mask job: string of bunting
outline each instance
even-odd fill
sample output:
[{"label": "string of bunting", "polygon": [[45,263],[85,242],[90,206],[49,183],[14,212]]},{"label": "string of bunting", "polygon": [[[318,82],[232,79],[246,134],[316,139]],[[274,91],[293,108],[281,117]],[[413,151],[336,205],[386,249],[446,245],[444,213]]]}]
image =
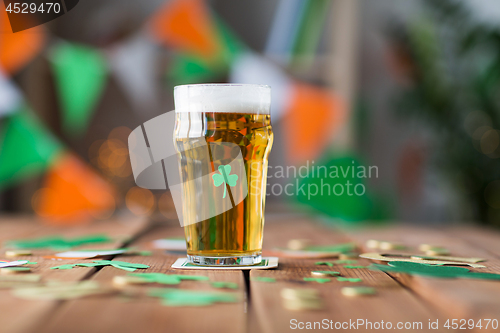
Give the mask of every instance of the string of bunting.
[{"label": "string of bunting", "polygon": [[[146,109],[154,108],[155,93],[154,84],[155,44],[175,51],[166,72],[166,78],[172,85],[220,80],[229,76],[230,81],[244,83],[273,84],[273,118],[276,122],[284,115],[285,136],[293,150],[287,152],[289,162],[298,163],[319,156],[325,149],[329,139],[346,120],[346,112],[341,99],[328,90],[292,79],[278,66],[260,55],[253,53],[210,9],[205,0],[173,0],[165,3],[139,32],[119,45],[103,50],[91,46],[59,40],[44,51],[47,37],[42,26],[12,34],[4,10],[0,19],[0,27],[9,30],[0,45],[0,69],[10,75],[25,66],[41,52],[47,56],[51,65],[60,108],[63,131],[68,137],[79,138],[86,132],[104,91],[110,72],[115,76],[138,111],[144,103]],[[12,102],[0,107],[0,117],[7,117],[3,126],[7,129],[0,142],[4,145],[10,141],[14,147],[25,144],[27,149],[5,149],[0,156],[0,166],[0,189],[48,171],[43,190],[34,199],[34,208],[40,216],[63,222],[85,220],[89,218],[106,218],[114,211],[116,194],[111,186],[107,185],[80,160],[74,157],[62,143],[50,133],[37,118],[29,116]],[[16,129],[25,133],[30,131],[18,127],[39,128],[31,142],[11,129],[11,122],[18,123]],[[10,81],[7,77],[5,85],[0,79],[0,97],[3,93],[13,96]],[[299,139],[294,133],[298,122],[307,132]],[[57,201],[65,198],[75,205],[58,205]],[[82,182],[83,176],[94,179],[88,186]],[[100,193],[105,193],[99,201],[91,198]],[[15,113],[22,113],[20,125]],[[50,142],[43,141],[45,136],[51,138]],[[43,147],[38,142],[46,142],[47,147]],[[24,118],[32,118],[30,123]],[[310,117],[312,111],[316,116]]]}]

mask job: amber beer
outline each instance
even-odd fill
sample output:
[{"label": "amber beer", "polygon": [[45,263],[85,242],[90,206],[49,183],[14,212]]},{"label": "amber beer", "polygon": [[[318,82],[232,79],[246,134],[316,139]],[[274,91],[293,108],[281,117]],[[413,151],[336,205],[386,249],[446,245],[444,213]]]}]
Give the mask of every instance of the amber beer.
[{"label": "amber beer", "polygon": [[[211,84],[179,86],[175,88],[176,122],[174,141],[179,154],[179,165],[181,181],[198,177],[199,182],[182,183],[183,216],[188,258],[192,263],[204,265],[249,265],[261,263],[268,157],[273,141],[273,135],[270,119],[270,87],[255,85],[234,85]],[[211,177],[203,178],[202,165],[208,165],[208,171],[218,171],[214,166],[231,157],[239,156],[244,166],[241,176],[246,178],[247,195],[241,202],[234,204],[235,191],[242,191],[237,187],[227,186],[227,195],[231,196],[232,206],[227,211],[195,223],[200,211],[199,202],[211,195],[214,188]],[[204,156],[196,147],[207,146],[209,154]]]}]

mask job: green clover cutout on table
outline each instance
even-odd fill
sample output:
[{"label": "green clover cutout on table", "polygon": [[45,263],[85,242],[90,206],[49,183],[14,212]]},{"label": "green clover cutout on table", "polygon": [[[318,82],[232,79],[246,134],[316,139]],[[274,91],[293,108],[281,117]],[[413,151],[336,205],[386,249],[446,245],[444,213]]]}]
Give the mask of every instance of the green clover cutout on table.
[{"label": "green clover cutout on table", "polygon": [[123,262],[123,261],[98,260],[93,260],[91,263],[87,262],[86,263],[68,264],[51,267],[51,269],[61,269],[59,270],[71,269],[75,267],[95,267],[108,266],[112,266],[116,268],[132,272],[138,269],[145,269],[150,267],[150,266],[143,264]]},{"label": "green clover cutout on table", "polygon": [[229,184],[227,185],[235,187],[238,179],[238,175],[235,174],[231,175],[231,165],[220,165],[218,168],[220,174],[213,174],[212,177],[214,182],[214,186],[218,187],[223,184],[224,184],[224,191],[223,198],[227,197],[226,196],[226,188],[225,184]]}]

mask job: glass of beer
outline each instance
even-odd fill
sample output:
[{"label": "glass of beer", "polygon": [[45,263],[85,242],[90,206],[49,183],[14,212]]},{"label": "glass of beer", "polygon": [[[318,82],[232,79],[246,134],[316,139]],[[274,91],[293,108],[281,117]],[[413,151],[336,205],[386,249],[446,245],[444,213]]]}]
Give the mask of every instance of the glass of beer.
[{"label": "glass of beer", "polygon": [[188,259],[193,264],[213,266],[255,265],[261,263],[268,160],[273,141],[273,135],[270,118],[271,87],[262,85],[232,84],[197,84],[176,86],[174,90],[176,124],[174,134],[174,142],[178,155],[182,202],[182,225],[184,226]]}]

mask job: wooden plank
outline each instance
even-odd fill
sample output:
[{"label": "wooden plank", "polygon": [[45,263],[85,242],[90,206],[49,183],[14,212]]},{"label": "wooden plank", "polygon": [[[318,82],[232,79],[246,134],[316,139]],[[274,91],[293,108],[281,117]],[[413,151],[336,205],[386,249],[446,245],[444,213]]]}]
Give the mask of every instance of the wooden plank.
[{"label": "wooden plank", "polygon": [[[400,282],[444,313],[451,319],[497,319],[500,309],[500,282],[492,281],[457,279],[439,279],[420,276],[410,276],[403,274],[392,274]],[[406,226],[393,226],[389,228],[358,231],[349,234],[363,245],[369,239],[374,239],[401,242],[412,248],[413,253],[419,253],[417,249],[419,244],[426,243],[444,247],[450,250],[452,255],[464,257],[481,257],[488,260],[483,264],[488,268],[470,269],[479,272],[500,273],[500,259],[488,252],[454,236],[450,231]],[[478,333],[488,331],[484,329],[477,329]],[[368,252],[375,252],[371,249],[364,248]]]},{"label": "wooden plank", "polygon": [[[334,326],[336,322],[346,322],[362,319],[373,323],[382,321],[390,323],[395,326],[399,322],[421,322],[425,331],[430,320],[441,319],[440,315],[428,307],[412,294],[384,273],[371,271],[364,269],[348,269],[336,264],[331,270],[339,271],[343,277],[357,277],[364,279],[362,283],[339,282],[335,280],[324,284],[303,281],[303,277],[311,277],[310,271],[326,268],[314,264],[317,260],[308,259],[304,260],[287,259],[281,258],[277,270],[254,270],[250,272],[250,298],[251,308],[249,321],[258,320],[261,332],[271,333],[292,331],[293,325],[292,319],[298,322],[321,322],[325,318],[332,321]],[[264,235],[265,248],[285,245],[289,239],[311,239],[315,245],[322,245],[333,244],[349,241],[345,236],[310,220],[298,219],[288,219],[284,221],[269,221],[266,225]],[[283,307],[280,291],[286,287],[295,288],[313,288],[318,290],[325,304],[325,309],[318,311],[306,311],[300,312],[287,310]],[[341,295],[341,287],[354,285],[372,286],[377,288],[378,295],[370,297],[349,298]],[[276,283],[268,283],[251,280],[256,277],[272,277],[276,279]],[[361,325],[358,329],[362,331],[374,331],[370,327]],[[369,260],[358,260],[358,265],[368,265]],[[417,331],[417,327],[412,328]]]},{"label": "wooden plank", "polygon": [[35,224],[32,216],[25,215],[0,215],[0,245],[7,240],[16,238],[25,237],[28,235],[38,232],[43,229],[43,225],[39,224]]},{"label": "wooden plank", "polygon": [[446,231],[466,241],[472,246],[479,248],[491,253],[496,256],[500,258],[500,233],[498,229],[489,228],[482,226],[462,226],[458,227],[454,227]]},{"label": "wooden plank", "polygon": [[[101,233],[117,239],[113,242],[88,246],[84,248],[119,248],[123,246],[125,238],[130,238],[139,233],[147,226],[147,220],[140,218],[133,218],[125,220],[110,220],[83,226],[69,227],[40,226],[34,219],[21,222],[17,220],[1,221],[5,224],[17,223],[23,231],[17,233],[15,227],[10,233],[12,237],[7,234],[2,234],[2,241],[14,239],[40,237],[57,234],[67,237],[74,237],[88,234]],[[8,289],[0,290],[0,321],[2,325],[2,333],[19,332],[28,332],[37,328],[55,309],[60,302],[56,301],[39,301],[25,300],[14,297]],[[21,260],[30,260],[38,263],[31,266],[33,273],[41,275],[43,281],[55,280],[64,281],[80,281],[93,274],[97,270],[94,268],[83,268],[67,270],[52,270],[51,267],[63,264],[69,264],[79,262],[74,260],[57,261],[43,258],[42,256],[59,252],[45,249],[33,250],[33,256],[15,258]],[[31,230],[26,231],[25,226],[31,226]],[[1,248],[0,253],[4,253],[6,248]]]},{"label": "wooden plank", "polygon": [[[210,281],[221,281],[234,282],[238,284],[238,290],[233,290],[241,295],[241,302],[226,304],[217,304],[206,307],[166,307],[161,305],[159,299],[141,296],[133,298],[127,301],[118,296],[108,296],[80,299],[68,302],[59,308],[55,315],[41,328],[37,332],[55,333],[119,332],[146,332],[150,333],[181,332],[246,332],[246,309],[245,282],[241,271],[216,271],[174,270],[169,267],[177,259],[179,255],[168,255],[162,250],[152,250],[152,256],[120,256],[115,259],[125,261],[150,265],[150,269],[137,271],[150,273],[154,272],[209,276]],[[151,231],[132,245],[142,249],[147,248],[153,239],[183,236],[183,229],[178,227],[172,228],[160,228]],[[114,276],[126,275],[128,273],[111,267],[105,267],[90,279],[105,284],[110,284]],[[208,282],[184,281],[178,286],[166,286],[186,289],[227,291],[227,289],[214,289]],[[149,286],[139,286],[132,289],[144,296]],[[154,287],[165,287],[155,283]]]}]

